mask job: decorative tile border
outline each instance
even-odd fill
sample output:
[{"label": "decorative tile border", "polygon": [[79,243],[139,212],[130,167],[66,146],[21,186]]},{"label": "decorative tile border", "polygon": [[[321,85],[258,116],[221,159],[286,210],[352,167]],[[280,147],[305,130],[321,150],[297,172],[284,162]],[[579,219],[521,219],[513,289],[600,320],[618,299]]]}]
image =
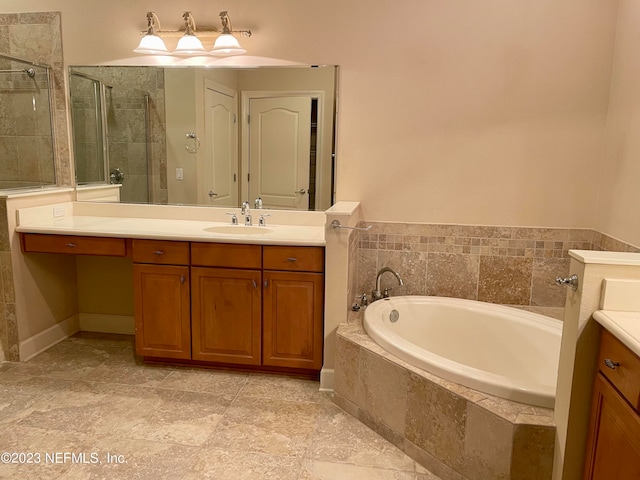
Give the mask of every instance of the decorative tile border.
[{"label": "decorative tile border", "polygon": [[593,230],[553,228],[390,223],[374,222],[371,231],[358,235],[356,265],[349,266],[356,271],[355,294],[370,293],[374,286],[376,272],[386,265],[397,270],[405,281],[405,286],[399,288],[391,278],[383,277],[382,287],[394,287],[393,295],[430,295],[456,297],[511,305],[545,307],[563,307],[566,291],[555,286],[555,277],[568,275],[570,263],[568,251],[572,249],[640,252],[638,248]]}]

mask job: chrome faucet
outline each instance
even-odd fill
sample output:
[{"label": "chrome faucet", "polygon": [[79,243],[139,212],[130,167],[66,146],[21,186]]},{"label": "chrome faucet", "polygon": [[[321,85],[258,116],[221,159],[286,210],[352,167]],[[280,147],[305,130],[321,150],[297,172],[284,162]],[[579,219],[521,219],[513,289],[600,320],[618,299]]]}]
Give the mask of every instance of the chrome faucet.
[{"label": "chrome faucet", "polygon": [[402,286],[405,284],[400,276],[396,271],[389,267],[384,267],[377,273],[375,290],[372,293],[372,302],[380,299],[389,297],[389,292],[390,288],[386,288],[382,294],[380,290],[381,288],[381,278],[384,273],[389,272],[393,274],[397,280],[399,285]]},{"label": "chrome faucet", "polygon": [[254,208],[257,209],[262,209],[263,207],[263,201],[261,197],[257,197],[254,201]]},{"label": "chrome faucet", "polygon": [[244,225],[247,226],[251,226],[253,225],[252,221],[252,217],[250,212],[249,203],[248,201],[243,201],[241,209],[241,213],[244,217]]}]

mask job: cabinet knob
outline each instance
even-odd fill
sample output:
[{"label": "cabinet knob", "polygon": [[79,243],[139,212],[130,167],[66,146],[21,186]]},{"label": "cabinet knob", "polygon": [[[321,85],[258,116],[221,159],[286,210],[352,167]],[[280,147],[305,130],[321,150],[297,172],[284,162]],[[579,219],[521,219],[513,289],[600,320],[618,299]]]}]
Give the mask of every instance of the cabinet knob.
[{"label": "cabinet knob", "polygon": [[620,364],[619,362],[615,362],[608,358],[604,360],[604,363],[608,368],[613,369],[615,370]]}]

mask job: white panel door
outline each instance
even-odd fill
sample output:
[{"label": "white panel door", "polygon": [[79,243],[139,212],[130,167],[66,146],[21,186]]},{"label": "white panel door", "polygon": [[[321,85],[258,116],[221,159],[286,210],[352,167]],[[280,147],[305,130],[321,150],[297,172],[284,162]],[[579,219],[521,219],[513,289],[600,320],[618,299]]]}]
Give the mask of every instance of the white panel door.
[{"label": "white panel door", "polygon": [[201,202],[205,205],[228,206],[238,206],[238,152],[237,137],[238,133],[237,116],[237,102],[235,97],[207,87],[205,93],[205,151],[203,185]]},{"label": "white panel door", "polygon": [[249,108],[249,172],[250,176],[249,189],[251,202],[257,197],[261,197],[265,208],[279,208],[308,210],[308,199],[310,156],[311,110],[311,97],[296,97],[251,98]]}]

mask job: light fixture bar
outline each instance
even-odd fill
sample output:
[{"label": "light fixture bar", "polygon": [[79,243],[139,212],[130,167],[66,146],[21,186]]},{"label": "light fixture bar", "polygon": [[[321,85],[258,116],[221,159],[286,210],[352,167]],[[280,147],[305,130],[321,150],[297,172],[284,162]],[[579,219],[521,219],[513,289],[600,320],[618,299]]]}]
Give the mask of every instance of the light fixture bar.
[{"label": "light fixture bar", "polygon": [[[240,55],[247,52],[239,44],[235,36],[252,37],[252,31],[246,29],[232,30],[230,20],[227,11],[219,12],[222,24],[222,29],[209,26],[196,28],[195,21],[190,12],[186,11],[183,15],[185,23],[183,28],[176,30],[162,30],[157,16],[152,12],[147,13],[148,28],[139,32],[142,38],[139,46],[133,51],[137,53],[158,54],[170,54],[182,56],[209,54],[219,56]],[[169,53],[161,38],[180,38],[175,52]],[[198,38],[217,38],[214,47],[210,52],[206,52]]]}]

